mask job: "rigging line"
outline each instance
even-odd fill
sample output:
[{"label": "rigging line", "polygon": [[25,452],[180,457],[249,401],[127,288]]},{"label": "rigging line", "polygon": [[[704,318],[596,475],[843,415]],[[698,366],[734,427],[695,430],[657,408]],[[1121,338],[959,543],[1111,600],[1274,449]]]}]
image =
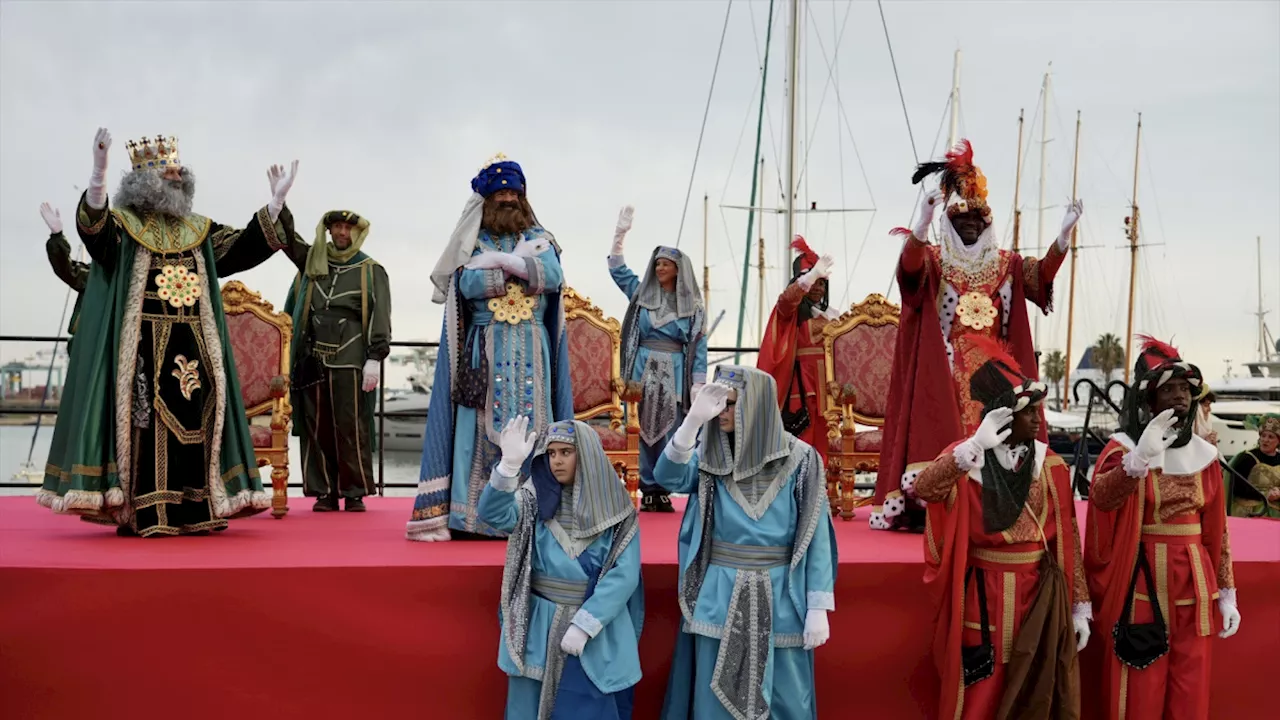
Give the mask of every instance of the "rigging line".
[{"label": "rigging line", "polygon": [[693,184],[696,176],[696,171],[704,136],[723,50],[733,3],[733,0],[728,0],[724,22],[705,107],[689,181],[676,242],[677,249],[681,241]]},{"label": "rigging line", "polygon": [[[59,339],[55,338],[46,377],[44,389],[39,408],[43,411],[47,403],[50,391],[53,369],[57,359]],[[25,465],[30,467],[32,456],[44,415],[42,411],[37,416],[37,421],[35,425]],[[68,286],[58,326],[58,334],[61,333],[66,321],[66,315],[73,287]],[[81,245],[77,253],[77,261],[82,260],[85,248]]]},{"label": "rigging line", "polygon": [[747,109],[734,152],[726,177],[725,185],[722,189],[722,195],[720,199],[720,204],[724,204],[727,198],[728,187],[732,181],[733,172],[736,167],[736,161],[739,156],[746,130],[752,115],[751,110],[757,106],[756,100],[764,82],[762,69],[757,73],[759,80],[755,86]]},{"label": "rigging line", "polygon": [[[938,141],[941,136],[942,130],[946,123],[950,106],[950,93],[948,99],[944,106],[930,151],[932,156],[937,147]],[[909,228],[915,221],[915,213],[919,206],[920,202],[924,195],[925,187],[923,180],[917,187],[917,194],[915,204],[908,225]],[[889,283],[885,293],[886,298],[891,297],[893,289],[896,283],[897,275],[897,264],[895,263],[894,270],[891,274]]]},{"label": "rigging line", "polygon": [[[807,178],[806,170],[810,152],[812,148],[812,138],[821,119],[826,97],[832,85],[838,63],[838,52],[847,24],[851,8],[851,1],[846,11],[844,22],[841,25],[833,51],[835,62],[828,60],[820,34],[815,31],[815,36],[828,70],[828,74],[820,100],[816,118],[811,126],[807,128],[807,140],[801,168],[802,177]],[[816,18],[813,18],[811,5],[806,5],[807,14],[815,26],[817,25]],[[838,98],[839,90],[837,85],[836,92]]]},{"label": "rigging line", "polygon": [[[837,116],[836,121],[837,127],[838,155],[840,171],[840,207],[845,207],[846,199],[845,179],[843,169],[843,138],[839,131],[839,119]],[[841,233],[843,257],[848,258],[848,221],[847,214],[841,213],[842,229]],[[841,303],[842,307],[847,301],[852,271],[847,269]],[[835,84],[839,87],[839,65],[838,60],[835,64]],[[836,15],[835,2],[831,4],[833,23],[834,27]],[[846,20],[849,14],[846,10]],[[850,0],[849,7],[853,6]],[[869,221],[868,230],[871,226]]]},{"label": "rigging line", "polygon": [[907,128],[913,156],[918,165],[919,157],[910,123],[909,116],[892,46],[886,20],[881,1],[877,0],[877,4],[883,27],[894,76]]},{"label": "rigging line", "polygon": [[[724,209],[720,207],[719,212],[724,230],[724,235],[723,239],[729,250],[730,259],[732,262],[732,266],[736,268],[738,264],[733,244],[730,239],[731,235]],[[735,281],[740,295],[742,292],[742,282],[735,272],[734,274]],[[748,247],[747,252],[750,252]]]},{"label": "rigging line", "polygon": [[845,296],[842,300],[842,304],[847,301],[848,290],[851,285],[852,279],[855,274],[873,227],[875,215],[877,211],[873,211],[868,223],[859,247],[858,252],[846,275],[845,290]]},{"label": "rigging line", "polygon": [[[1012,249],[1012,220],[1015,212],[1019,212],[1023,209],[1011,201],[1009,217],[1009,222],[1002,233],[1002,248],[1008,241],[1008,249]],[[1015,167],[1015,182],[1023,175],[1030,160],[1031,152],[1022,152],[1022,167]],[[1037,99],[1034,112],[1029,125],[1033,128],[1041,110],[1044,94],[1042,86]],[[1029,148],[1033,140],[1028,135],[1022,148]]]}]

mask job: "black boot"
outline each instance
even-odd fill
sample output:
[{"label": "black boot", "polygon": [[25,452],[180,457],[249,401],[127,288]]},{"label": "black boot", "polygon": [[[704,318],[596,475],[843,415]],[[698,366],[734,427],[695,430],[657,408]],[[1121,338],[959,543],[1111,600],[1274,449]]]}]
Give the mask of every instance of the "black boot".
[{"label": "black boot", "polygon": [[339,510],[338,499],[336,496],[322,496],[318,498],[313,506],[313,512],[335,512]]},{"label": "black boot", "polygon": [[366,512],[366,507],[361,497],[345,498],[345,511],[350,512]]},{"label": "black boot", "polygon": [[655,511],[661,513],[674,513],[674,508],[667,492],[658,492],[653,495]]},{"label": "black boot", "polygon": [[652,494],[643,494],[642,498],[641,509],[642,512],[656,512],[655,500],[655,496]]}]

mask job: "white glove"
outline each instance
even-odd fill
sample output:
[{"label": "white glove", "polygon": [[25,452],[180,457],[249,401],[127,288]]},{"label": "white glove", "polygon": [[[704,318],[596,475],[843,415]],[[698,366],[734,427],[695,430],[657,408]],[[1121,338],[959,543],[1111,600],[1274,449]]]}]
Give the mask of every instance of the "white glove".
[{"label": "white glove", "polygon": [[827,611],[816,609],[809,609],[806,614],[803,633],[804,649],[812,650],[826,643],[830,636],[830,632]]},{"label": "white glove", "polygon": [[295,159],[287,173],[282,166],[274,165],[268,170],[268,177],[272,194],[272,198],[268,205],[269,216],[273,222],[277,219],[284,205],[286,197],[296,177],[299,162]]},{"label": "white glove", "polygon": [[1071,234],[1073,229],[1078,222],[1083,212],[1083,201],[1078,199],[1069,206],[1064,217],[1061,232],[1057,239],[1057,244],[1060,251],[1065,251],[1068,247]]},{"label": "white glove", "polygon": [[912,234],[918,241],[927,242],[928,230],[937,209],[942,204],[943,196],[941,190],[935,190],[926,194],[921,201],[917,213],[917,219],[912,228]]},{"label": "white glove", "polygon": [[506,275],[513,275],[523,279],[528,279],[528,269],[524,258],[511,253],[492,251],[484,251],[472,259],[465,267],[469,269],[502,269]]},{"label": "white glove", "polygon": [[569,655],[580,656],[586,643],[591,638],[586,632],[576,625],[570,625],[563,638],[561,644],[561,650]]},{"label": "white glove", "polygon": [[1082,611],[1078,613],[1073,608],[1072,619],[1073,625],[1077,638],[1077,652],[1082,651],[1086,646],[1091,634],[1089,612]]},{"label": "white glove", "polygon": [[627,205],[620,210],[616,226],[613,241],[611,248],[610,255],[615,256],[622,256],[625,236],[627,232],[631,229],[634,210],[633,206]]},{"label": "white glove", "polygon": [[42,218],[52,234],[62,233],[63,229],[59,211],[46,202],[40,206],[40,211]]},{"label": "white glove", "polygon": [[518,243],[513,253],[516,257],[525,258],[534,258],[551,248],[550,241],[545,237],[539,237],[532,240],[524,238]]},{"label": "white glove", "polygon": [[112,141],[110,133],[104,128],[99,128],[95,136],[93,150],[94,164],[86,196],[87,204],[97,211],[106,207],[105,175],[108,164],[108,155]]},{"label": "white glove", "polygon": [[815,265],[814,267],[800,277],[797,282],[801,288],[807,292],[816,282],[819,278],[828,278],[834,265],[834,259],[829,255],[823,255]]},{"label": "white glove", "polygon": [[500,435],[499,445],[502,453],[502,457],[497,469],[504,477],[518,477],[523,463],[534,449],[537,438],[536,432],[528,432],[529,420],[528,416],[518,416],[507,423]]},{"label": "white glove", "polygon": [[1133,453],[1137,455],[1141,463],[1149,466],[1162,467],[1164,452],[1177,440],[1177,432],[1172,429],[1176,421],[1173,409],[1167,409],[1153,418],[1143,432]]},{"label": "white glove", "polygon": [[380,362],[369,358],[363,366],[361,390],[366,392],[374,390],[377,387],[380,373]]},{"label": "white glove", "polygon": [[1011,427],[1007,427],[1010,423],[1014,414],[1012,408],[998,408],[987,414],[972,438],[973,442],[983,451],[994,449],[1004,442],[1012,432]]},{"label": "white glove", "polygon": [[719,415],[726,408],[728,394],[731,389],[727,384],[712,383],[704,386],[693,400],[684,420],[672,437],[672,442],[676,443],[676,449],[688,450],[694,446],[699,431],[703,425]]},{"label": "white glove", "polygon": [[690,390],[690,404],[694,403],[702,390],[705,386],[705,383],[694,383]]},{"label": "white glove", "polygon": [[1234,635],[1239,629],[1241,618],[1236,602],[1236,594],[1234,589],[1221,589],[1218,603],[1218,607],[1223,619],[1223,629],[1218,635],[1222,638],[1228,638]]}]

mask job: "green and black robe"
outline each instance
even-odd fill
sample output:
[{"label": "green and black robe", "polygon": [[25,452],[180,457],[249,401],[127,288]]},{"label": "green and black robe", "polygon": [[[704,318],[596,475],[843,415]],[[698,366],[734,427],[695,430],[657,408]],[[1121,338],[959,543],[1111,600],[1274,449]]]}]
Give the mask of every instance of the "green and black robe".
[{"label": "green and black robe", "polygon": [[292,365],[294,418],[293,434],[299,437],[306,496],[357,498],[374,493],[372,454],[378,445],[374,419],[377,391],[362,391],[363,366],[367,360],[382,361],[389,354],[391,334],[391,303],[387,273],[381,265],[360,251],[343,263],[330,259],[327,275],[314,280],[305,274],[308,245],[297,240],[289,251],[300,271],[292,286],[284,309],[293,319]]},{"label": "green and black robe", "polygon": [[[67,331],[69,336],[73,336],[77,326],[82,302],[90,271],[90,264],[73,260],[71,256],[70,245],[63,233],[59,231],[51,234],[46,243],[46,251],[49,262],[56,276],[76,293],[76,299]],[[69,337],[67,344],[70,353],[71,342]]]},{"label": "green and black robe", "polygon": [[1250,450],[1239,453],[1232,459],[1231,469],[1247,480],[1242,484],[1232,473],[1224,473],[1228,496],[1227,510],[1229,515],[1241,517],[1263,517],[1280,520],[1280,501],[1270,500],[1266,497],[1271,491],[1280,488],[1280,452],[1265,454],[1258,446]]},{"label": "green and black robe", "polygon": [[93,259],[44,480],[36,500],[57,512],[76,513],[90,521],[127,526],[140,535],[172,535],[224,528],[227,520],[260,512],[271,506],[257,469],[220,296],[219,278],[259,265],[284,245],[281,225],[271,222],[266,207],[257,212],[243,231],[223,226],[195,214],[180,218],[137,214],[127,208],[90,209],[82,196],[77,215],[78,232]]}]

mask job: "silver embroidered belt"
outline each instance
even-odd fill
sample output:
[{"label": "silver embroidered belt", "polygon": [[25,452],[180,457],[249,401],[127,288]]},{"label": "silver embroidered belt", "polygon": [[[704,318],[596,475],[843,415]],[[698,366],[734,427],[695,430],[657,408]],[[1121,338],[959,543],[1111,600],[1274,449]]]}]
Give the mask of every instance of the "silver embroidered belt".
[{"label": "silver embroidered belt", "polygon": [[712,540],[710,564],[738,570],[766,570],[787,565],[790,559],[791,548],[786,546],[758,546],[737,544]]},{"label": "silver embroidered belt", "polygon": [[530,589],[534,594],[558,605],[579,606],[585,601],[588,585],[587,581],[570,580],[533,572],[530,583]]},{"label": "silver embroidered belt", "polygon": [[645,339],[640,341],[640,346],[649,350],[670,353],[680,353],[684,351],[684,345],[680,342],[664,339],[656,338],[654,339]]}]

